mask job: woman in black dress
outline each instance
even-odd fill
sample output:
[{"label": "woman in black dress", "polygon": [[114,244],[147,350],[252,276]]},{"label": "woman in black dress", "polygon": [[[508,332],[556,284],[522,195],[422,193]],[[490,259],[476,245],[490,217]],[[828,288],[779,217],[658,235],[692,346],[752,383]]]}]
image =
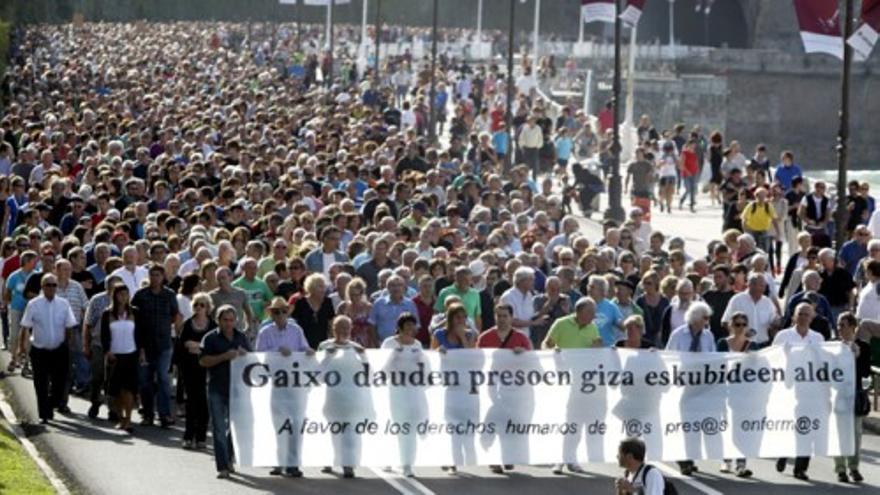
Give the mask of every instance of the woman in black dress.
[{"label": "woman in black dress", "polygon": [[191,306],[193,315],[184,322],[178,341],[178,365],[186,392],[186,406],[185,429],[183,437],[183,449],[190,449],[196,448],[201,449],[205,447],[208,419],[208,407],[206,391],[206,369],[199,365],[200,346],[203,336],[216,327],[216,322],[210,317],[213,312],[211,297],[206,293],[202,292],[193,296]]},{"label": "woman in black dress", "polygon": [[721,167],[724,159],[723,152],[723,138],[719,131],[715,131],[710,135],[709,158],[711,175],[710,180],[710,197],[713,206],[717,202],[722,203],[718,192],[723,179]]},{"label": "woman in black dress", "polygon": [[107,395],[113,398],[112,406],[120,421],[115,427],[131,433],[131,414],[138,389],[138,356],[134,333],[133,311],[129,302],[130,298],[127,286],[121,282],[111,287],[111,306],[102,314],[101,327],[101,339],[107,367]]}]

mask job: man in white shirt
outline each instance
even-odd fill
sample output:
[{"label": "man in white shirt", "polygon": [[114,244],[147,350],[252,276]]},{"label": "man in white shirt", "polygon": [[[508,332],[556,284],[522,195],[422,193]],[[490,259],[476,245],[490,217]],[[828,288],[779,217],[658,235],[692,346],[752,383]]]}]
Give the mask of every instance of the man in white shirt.
[{"label": "man in white shirt", "polygon": [[143,281],[147,279],[148,273],[146,268],[137,265],[137,260],[138,254],[137,249],[133,246],[128,246],[123,249],[122,255],[123,261],[123,266],[111,273],[110,275],[119,277],[128,288],[131,297],[141,288]]},{"label": "man in white shirt", "polygon": [[509,305],[513,310],[513,327],[528,336],[530,335],[530,331],[529,327],[536,322],[534,321],[535,315],[534,303],[535,295],[533,291],[535,275],[533,269],[529,267],[519,267],[514,274],[514,286],[504,292],[498,302]]},{"label": "man in white shirt", "polygon": [[755,333],[753,338],[756,343],[764,347],[769,341],[769,335],[768,330],[771,324],[779,315],[776,305],[764,294],[766,289],[766,280],[762,274],[752,273],[748,279],[748,290],[733,296],[729,302],[722,317],[722,323],[727,325],[735,312],[744,312],[747,316],[752,329]]},{"label": "man in white shirt", "polygon": [[[65,402],[65,389],[70,367],[68,341],[71,332],[76,325],[76,320],[68,302],[64,299],[56,296],[58,284],[56,276],[48,273],[41,280],[42,294],[29,301],[22,317],[21,326],[26,336],[30,330],[31,335],[30,355],[33,371],[33,379],[40,420],[44,425],[53,418],[53,409],[57,409],[60,413],[69,413],[70,409]],[[20,343],[20,352],[25,353],[27,339],[21,338]]]},{"label": "man in white shirt", "polygon": [[540,150],[543,146],[544,142],[543,130],[536,124],[537,120],[535,114],[530,114],[527,119],[526,123],[520,128],[518,139],[518,145],[522,151],[523,157],[517,160],[518,163],[526,163],[532,171],[534,177],[536,177],[539,164]]},{"label": "man in white shirt", "polygon": [[[804,302],[797,305],[794,314],[794,326],[777,333],[773,340],[773,346],[798,344],[815,345],[821,345],[824,341],[824,337],[819,333],[810,329],[810,325],[815,315],[813,307],[808,303]],[[809,455],[804,457],[796,457],[794,464],[794,477],[804,481],[808,480],[806,473],[809,466],[810,459]],[[779,473],[784,471],[787,463],[787,458],[779,458],[776,464],[776,469]]]},{"label": "man in white shirt", "polygon": [[880,320],[880,261],[872,260],[866,264],[866,272],[869,282],[859,293],[857,310],[856,315],[859,320],[867,319],[876,320]]}]

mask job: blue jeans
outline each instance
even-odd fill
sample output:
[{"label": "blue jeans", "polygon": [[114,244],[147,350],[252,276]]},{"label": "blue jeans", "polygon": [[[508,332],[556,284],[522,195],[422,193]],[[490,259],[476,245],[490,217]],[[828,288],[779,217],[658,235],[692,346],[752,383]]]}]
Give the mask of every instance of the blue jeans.
[{"label": "blue jeans", "polygon": [[231,440],[229,416],[229,397],[219,393],[208,392],[208,401],[212,427],[213,447],[217,472],[218,471],[228,470],[231,464],[233,453],[233,449]]},{"label": "blue jeans", "polygon": [[91,369],[89,361],[85,356],[82,345],[82,334],[79,332],[74,332],[71,344],[71,361],[73,369],[72,380],[73,384],[78,388],[83,388],[89,385],[91,378]]},{"label": "blue jeans", "polygon": [[[142,417],[153,418],[154,414],[154,398],[157,403],[159,416],[163,418],[171,418],[171,385],[169,372],[172,354],[172,349],[168,348],[152,356],[147,355],[147,363],[139,368],[140,387],[143,412]],[[158,382],[158,391],[154,388]]]},{"label": "blue jeans", "polygon": [[695,198],[697,187],[697,182],[698,178],[695,174],[691,176],[682,178],[685,186],[685,191],[681,197],[679,203],[681,205],[683,205],[687,197],[690,196],[690,202],[689,204],[692,208],[695,204]]}]

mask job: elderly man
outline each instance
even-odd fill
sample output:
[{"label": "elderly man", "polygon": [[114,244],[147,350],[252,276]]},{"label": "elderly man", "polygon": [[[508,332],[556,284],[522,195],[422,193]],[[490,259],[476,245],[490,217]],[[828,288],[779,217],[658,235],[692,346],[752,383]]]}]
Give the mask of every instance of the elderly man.
[{"label": "elderly man", "polygon": [[435,312],[443,312],[445,307],[445,299],[451,295],[458,296],[465,308],[468,317],[475,322],[477,330],[482,330],[480,295],[478,291],[472,287],[472,273],[467,266],[461,266],[455,269],[455,279],[453,285],[446,287],[440,291],[434,305]]},{"label": "elderly man", "polygon": [[237,328],[242,331],[246,331],[250,328],[255,328],[256,319],[254,314],[248,301],[248,296],[246,292],[232,285],[233,277],[232,271],[227,267],[216,268],[215,277],[218,284],[217,288],[209,292],[212,302],[213,308],[218,308],[224,305],[229,305],[233,307],[239,317],[237,324]]},{"label": "elderly man", "polygon": [[[21,320],[21,327],[25,335],[31,334],[30,356],[33,368],[33,380],[37,401],[39,418],[44,425],[53,418],[53,408],[62,413],[69,413],[71,409],[67,406],[65,395],[69,371],[69,353],[68,344],[71,331],[75,329],[76,321],[68,303],[64,298],[56,297],[57,279],[55,275],[49,274],[41,279],[42,294],[28,302]],[[26,338],[20,338],[19,352],[23,354],[26,348]]]},{"label": "elderly man", "polygon": [[[56,291],[56,295],[65,299],[69,304],[76,320],[77,328],[81,327],[85,310],[89,302],[85,291],[79,283],[71,279],[72,271],[72,264],[67,259],[59,259],[55,265],[58,286]],[[84,393],[88,387],[90,371],[88,361],[85,357],[81,340],[81,334],[77,333],[72,336],[70,344],[71,360],[73,371],[71,378],[73,393],[78,394]]]},{"label": "elderly man", "polygon": [[534,348],[538,348],[543,341],[551,325],[558,319],[571,313],[574,303],[568,295],[561,292],[562,284],[561,279],[555,276],[551,276],[546,280],[544,293],[536,296],[533,303],[534,312],[537,323],[533,323],[530,327],[530,337]]},{"label": "elderly man", "polygon": [[817,314],[816,318],[820,317],[825,319],[829,328],[833,328],[833,324],[832,320],[833,316],[830,305],[825,297],[818,293],[821,283],[821,277],[818,272],[811,270],[807,270],[802,277],[802,290],[794,294],[789,300],[785,309],[783,325],[789,326],[794,317],[794,311],[798,304],[808,299],[815,299],[815,309]]},{"label": "elderly man", "polygon": [[256,259],[250,257],[246,257],[241,261],[242,271],[242,275],[233,282],[232,286],[245,292],[247,296],[250,312],[253,318],[251,328],[255,328],[263,321],[264,315],[264,308],[270,301],[273,295],[268,286],[263,280],[256,277],[258,267]]},{"label": "elderly man", "polygon": [[124,265],[109,275],[119,277],[127,287],[129,292],[133,296],[141,288],[143,283],[148,277],[148,273],[147,269],[137,264],[138,252],[136,247],[129,245],[123,249],[122,256]]},{"label": "elderly man", "polygon": [[510,306],[513,310],[513,327],[530,337],[530,326],[548,321],[549,316],[546,312],[537,313],[535,309],[535,295],[533,291],[535,276],[535,272],[531,267],[522,266],[515,271],[513,279],[513,286],[502,294],[499,302]]},{"label": "elderly man", "polygon": [[[272,320],[262,326],[256,339],[255,352],[278,352],[283,356],[290,356],[292,352],[305,352],[312,355],[313,351],[309,346],[302,328],[290,316],[290,307],[282,297],[275,297],[268,307]],[[283,475],[289,477],[302,477],[302,472],[298,466],[288,466],[284,468],[277,467],[270,470],[271,475]],[[298,448],[299,444],[295,442],[290,442],[294,448]]]},{"label": "elderly man", "polygon": [[412,300],[405,297],[406,284],[403,278],[398,275],[392,275],[386,282],[387,294],[383,295],[376,300],[371,309],[368,318],[369,324],[375,327],[379,343],[394,334],[397,329],[397,320],[400,315],[407,312],[418,316],[418,308]]},{"label": "elderly man", "polygon": [[618,306],[607,298],[609,288],[607,279],[603,277],[594,275],[589,277],[587,289],[589,297],[594,301],[596,308],[595,322],[605,346],[610,347],[623,336],[623,328],[622,323],[624,318]]},{"label": "elderly man", "polygon": [[[685,315],[685,324],[675,329],[670,336],[666,346],[666,350],[686,352],[716,352],[715,340],[709,326],[712,311],[708,304],[699,301],[691,304]],[[687,460],[678,462],[682,475],[691,476],[697,469],[693,461]]]},{"label": "elderly man", "polygon": [[822,280],[819,291],[828,301],[831,307],[832,317],[832,323],[836,322],[839,314],[851,308],[856,296],[855,290],[856,286],[852,276],[848,271],[838,264],[834,250],[830,248],[822,248],[819,253],[820,273]]},{"label": "elderly man", "polygon": [[552,263],[554,260],[553,256],[557,249],[558,248],[569,247],[572,236],[578,232],[579,226],[577,219],[574,217],[569,215],[562,219],[562,232],[553,237],[547,244],[545,251],[545,257],[547,261]]},{"label": "elderly man", "polygon": [[[807,303],[801,303],[795,309],[794,327],[779,331],[774,338],[773,345],[820,345],[825,341],[821,334],[810,329],[811,324],[815,314],[811,305]],[[809,479],[806,473],[809,466],[810,460],[809,456],[795,457],[794,470],[794,477],[801,480],[806,481]],[[775,465],[778,472],[784,472],[787,462],[787,458],[780,458]]]},{"label": "elderly man", "polygon": [[733,296],[728,304],[721,321],[725,326],[729,324],[733,314],[737,312],[742,312],[746,314],[751,327],[750,331],[754,333],[753,341],[761,347],[767,346],[769,342],[769,327],[779,315],[777,307],[770,298],[765,295],[766,281],[763,274],[753,273],[748,276],[748,290]]}]

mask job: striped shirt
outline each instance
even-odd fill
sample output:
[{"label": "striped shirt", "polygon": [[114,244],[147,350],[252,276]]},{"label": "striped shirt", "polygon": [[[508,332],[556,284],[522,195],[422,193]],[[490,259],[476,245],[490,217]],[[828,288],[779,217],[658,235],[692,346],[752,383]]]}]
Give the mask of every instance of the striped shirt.
[{"label": "striped shirt", "polygon": [[82,286],[79,282],[73,280],[69,280],[66,286],[58,285],[56,295],[65,299],[69,304],[77,323],[80,324],[83,322],[83,317],[89,302],[88,298]]}]

